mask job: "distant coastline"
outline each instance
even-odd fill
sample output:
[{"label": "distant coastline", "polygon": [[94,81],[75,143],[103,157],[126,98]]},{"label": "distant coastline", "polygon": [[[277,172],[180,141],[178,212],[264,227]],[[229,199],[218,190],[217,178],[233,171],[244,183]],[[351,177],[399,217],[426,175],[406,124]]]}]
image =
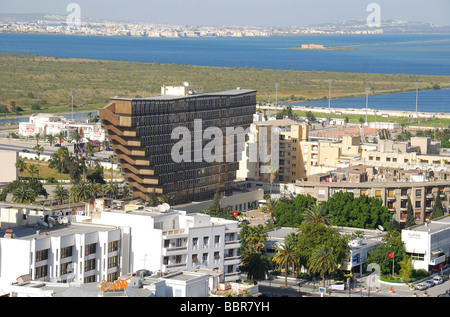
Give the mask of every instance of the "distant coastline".
[{"label": "distant coastline", "polygon": [[295,47],[290,47],[286,49],[299,50],[322,50],[320,51],[327,50],[358,50],[357,48],[351,47],[331,47],[317,48],[313,48]]}]

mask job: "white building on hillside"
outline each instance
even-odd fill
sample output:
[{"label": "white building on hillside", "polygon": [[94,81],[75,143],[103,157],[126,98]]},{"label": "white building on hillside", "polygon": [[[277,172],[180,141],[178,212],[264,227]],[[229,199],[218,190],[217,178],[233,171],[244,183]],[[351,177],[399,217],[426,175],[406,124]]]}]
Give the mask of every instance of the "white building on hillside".
[{"label": "white building on hillside", "polygon": [[241,262],[241,258],[237,251],[241,244],[238,235],[241,229],[237,222],[208,216],[210,215],[196,213],[188,214],[184,211],[173,210],[168,208],[159,209],[150,207],[125,211],[121,210],[102,211],[100,219],[93,218],[93,222],[117,226],[130,226],[130,247],[132,251],[130,261],[130,272],[144,269],[165,274],[181,271],[193,271],[199,268],[224,270],[224,282],[233,281],[240,279],[239,266]]}]

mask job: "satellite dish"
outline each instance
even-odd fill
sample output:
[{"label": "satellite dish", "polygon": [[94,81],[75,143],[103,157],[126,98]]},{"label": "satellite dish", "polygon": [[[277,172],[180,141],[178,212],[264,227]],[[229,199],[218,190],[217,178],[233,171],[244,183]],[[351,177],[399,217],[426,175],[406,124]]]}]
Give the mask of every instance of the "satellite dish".
[{"label": "satellite dish", "polygon": [[59,224],[62,224],[63,223],[62,218],[60,215],[57,220]]},{"label": "satellite dish", "polygon": [[69,221],[67,217],[63,217],[62,219],[62,223],[64,224],[68,224]]},{"label": "satellite dish", "polygon": [[381,229],[379,230],[384,231],[384,228],[380,225],[378,225],[378,229]]},{"label": "satellite dish", "polygon": [[165,208],[165,212],[166,211],[170,210],[170,205],[166,203],[164,203],[161,205]]},{"label": "satellite dish", "polygon": [[183,82],[183,85],[186,87],[190,86],[189,85],[189,83],[187,82]]},{"label": "satellite dish", "polygon": [[158,204],[157,209],[159,212],[164,212],[165,211],[165,207],[163,205],[159,205]]}]

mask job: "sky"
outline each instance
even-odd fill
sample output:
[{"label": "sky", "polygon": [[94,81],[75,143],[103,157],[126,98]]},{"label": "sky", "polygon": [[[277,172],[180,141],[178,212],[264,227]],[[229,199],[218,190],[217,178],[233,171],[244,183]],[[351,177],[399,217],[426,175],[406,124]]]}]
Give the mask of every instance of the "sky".
[{"label": "sky", "polygon": [[67,15],[66,6],[73,2],[79,4],[82,16],[114,21],[131,21],[166,24],[193,25],[243,25],[266,26],[305,26],[337,21],[354,20],[366,20],[369,13],[366,9],[370,3],[377,3],[380,7],[381,20],[401,20],[432,23],[438,25],[450,25],[450,0],[157,0],[22,0],[0,0],[0,13],[43,13]]}]

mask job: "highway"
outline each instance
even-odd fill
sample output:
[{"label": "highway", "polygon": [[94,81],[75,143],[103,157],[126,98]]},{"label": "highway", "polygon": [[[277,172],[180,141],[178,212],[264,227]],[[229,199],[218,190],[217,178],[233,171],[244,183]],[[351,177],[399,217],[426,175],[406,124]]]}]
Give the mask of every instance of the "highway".
[{"label": "highway", "polygon": [[[18,140],[4,139],[0,139],[0,150],[17,151],[22,152],[27,149],[32,155],[36,152],[32,149],[36,144],[36,140]],[[40,155],[51,155],[57,151],[58,147],[54,146],[50,146],[48,142],[39,141],[39,144],[44,147],[44,152]],[[114,152],[110,151],[101,150],[103,151],[97,152],[94,154],[94,158],[100,158],[103,160],[108,158]],[[70,153],[73,153],[73,144],[65,144],[68,148]]]}]

